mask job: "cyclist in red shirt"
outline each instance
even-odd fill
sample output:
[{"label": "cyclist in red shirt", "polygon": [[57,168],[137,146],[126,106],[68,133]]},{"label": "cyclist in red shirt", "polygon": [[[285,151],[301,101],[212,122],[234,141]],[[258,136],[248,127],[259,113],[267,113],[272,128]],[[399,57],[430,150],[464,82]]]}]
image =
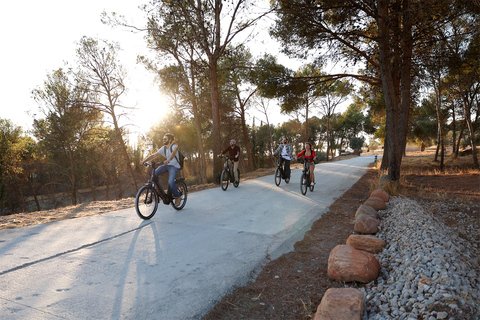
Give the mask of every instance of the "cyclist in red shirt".
[{"label": "cyclist in red shirt", "polygon": [[240,153],[240,149],[236,144],[236,140],[231,138],[230,142],[230,146],[225,149],[222,153],[217,155],[220,156],[228,152],[229,154],[230,160],[233,164],[233,169],[234,177],[235,181],[238,181],[238,176],[237,172],[239,161]]},{"label": "cyclist in red shirt", "polygon": [[306,162],[306,167],[309,168],[310,172],[310,177],[311,185],[315,185],[314,174],[315,164],[314,160],[316,156],[314,151],[310,142],[306,142],[304,150],[298,154],[296,158],[304,157],[304,161]]}]

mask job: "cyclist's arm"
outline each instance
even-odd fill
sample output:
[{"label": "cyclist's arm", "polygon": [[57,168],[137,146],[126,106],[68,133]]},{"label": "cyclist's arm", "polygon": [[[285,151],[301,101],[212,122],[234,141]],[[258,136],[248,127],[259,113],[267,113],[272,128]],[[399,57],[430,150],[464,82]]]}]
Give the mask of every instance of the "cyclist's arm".
[{"label": "cyclist's arm", "polygon": [[152,160],[158,156],[158,153],[155,153],[150,155],[141,162],[143,165],[146,162],[148,162]]},{"label": "cyclist's arm", "polygon": [[238,146],[237,150],[237,154],[235,156],[236,159],[238,159],[240,154],[240,149]]},{"label": "cyclist's arm", "polygon": [[303,150],[303,151],[299,153],[296,157],[298,158],[304,155],[305,154],[305,150]]}]

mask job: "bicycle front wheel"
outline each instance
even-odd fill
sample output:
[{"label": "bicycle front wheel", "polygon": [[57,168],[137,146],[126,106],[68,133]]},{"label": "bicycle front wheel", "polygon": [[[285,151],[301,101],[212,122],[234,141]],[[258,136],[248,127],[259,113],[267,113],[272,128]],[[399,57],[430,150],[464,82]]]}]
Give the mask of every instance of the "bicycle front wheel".
[{"label": "bicycle front wheel", "polygon": [[234,184],[235,189],[236,188],[239,186],[240,180],[240,171],[241,170],[237,169],[237,174],[238,180],[234,181],[233,186]]},{"label": "bicycle front wheel", "polygon": [[307,185],[308,181],[306,176],[305,173],[302,173],[301,178],[300,184],[301,192],[304,196],[307,192],[307,188],[308,189]]},{"label": "bicycle front wheel", "polygon": [[282,173],[280,169],[280,168],[277,167],[276,171],[275,172],[275,178],[274,176],[276,186],[279,186],[281,183],[282,177]]},{"label": "bicycle front wheel", "polygon": [[187,187],[186,183],[183,181],[177,181],[175,182],[178,190],[181,196],[181,200],[179,206],[175,206],[175,201],[172,201],[171,203],[172,207],[176,210],[182,210],[185,205],[187,201],[188,190]]},{"label": "bicycle front wheel", "polygon": [[135,204],[136,211],[139,217],[146,220],[151,219],[155,214],[158,207],[159,199],[157,193],[153,187],[149,185],[141,187],[136,195]]},{"label": "bicycle front wheel", "polygon": [[226,191],[228,187],[229,181],[229,172],[227,170],[223,170],[221,176],[221,186],[222,190]]}]

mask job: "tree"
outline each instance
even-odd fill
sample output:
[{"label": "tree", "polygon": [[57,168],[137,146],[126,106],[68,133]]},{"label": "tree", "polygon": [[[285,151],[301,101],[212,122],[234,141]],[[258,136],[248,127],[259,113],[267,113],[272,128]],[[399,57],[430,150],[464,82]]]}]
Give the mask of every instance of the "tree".
[{"label": "tree", "polygon": [[7,213],[14,213],[20,208],[26,211],[24,195],[24,192],[20,183],[23,177],[27,178],[22,163],[31,151],[29,145],[34,144],[33,140],[23,134],[22,128],[14,125],[10,120],[6,119],[0,118],[0,215]]},{"label": "tree", "polygon": [[[171,17],[175,15],[175,24],[181,32],[180,36],[183,41],[190,43],[192,48],[195,48],[198,58],[204,60],[209,74],[211,98],[212,118],[213,122],[212,131],[212,147],[214,155],[221,152],[220,118],[221,98],[219,87],[219,62],[226,53],[229,46],[233,45],[233,41],[245,30],[252,26],[260,19],[270,12],[269,11],[254,15],[248,13],[250,0],[236,0],[229,3],[220,0],[210,1],[187,0],[183,1],[161,1],[156,3],[157,12],[167,12]],[[163,15],[158,15],[159,27],[155,32],[167,38],[172,29],[165,28],[165,25],[161,25]],[[221,172],[221,164],[220,159],[214,157],[213,174],[217,182]],[[178,37],[179,33],[175,33],[173,37]],[[157,19],[153,15],[151,19]]]},{"label": "tree", "polygon": [[335,112],[335,109],[341,104],[346,101],[348,97],[352,90],[352,85],[347,81],[337,80],[332,81],[327,81],[317,85],[318,95],[320,96],[319,103],[320,108],[326,119],[327,147],[326,155],[328,160],[329,153],[330,149],[330,122],[331,118]]},{"label": "tree", "polygon": [[[39,141],[39,145],[49,154],[52,162],[57,164],[61,168],[67,168],[71,186],[71,200],[73,205],[77,205],[77,189],[76,158],[79,145],[85,137],[92,125],[99,120],[99,114],[97,110],[88,108],[83,102],[87,100],[88,92],[86,88],[78,84],[71,81],[72,75],[62,69],[58,69],[48,76],[43,89],[35,89],[33,93],[35,100],[40,105],[46,118],[34,120],[34,134]],[[65,163],[64,157],[69,160]]]},{"label": "tree", "polygon": [[[401,0],[397,1],[383,0],[362,2],[358,1],[336,0],[315,1],[307,0],[278,0],[279,7],[277,11],[279,18],[272,34],[281,40],[287,53],[299,52],[305,56],[309,50],[317,52],[316,58],[320,61],[330,59],[335,62],[342,61],[348,66],[362,63],[367,71],[374,70],[377,71],[361,74],[342,74],[328,75],[332,78],[350,77],[376,85],[381,84],[386,110],[385,151],[384,161],[388,161],[388,175],[390,180],[399,182],[401,161],[404,152],[411,102],[411,91],[414,49],[427,44],[432,30],[442,29],[444,22],[463,15],[471,15],[474,5],[466,1],[421,1]],[[318,77],[320,82],[325,76]],[[324,46],[328,46],[328,50],[323,50]]]},{"label": "tree", "polygon": [[79,81],[88,89],[92,99],[88,101],[88,104],[110,117],[116,136],[121,154],[126,170],[130,175],[133,186],[138,189],[134,173],[131,166],[131,162],[123,136],[122,128],[119,122],[120,118],[125,115],[122,111],[127,108],[121,104],[120,100],[126,89],[124,82],[126,74],[122,66],[118,61],[117,54],[120,49],[118,44],[101,41],[86,37],[83,37],[80,41],[77,51],[77,56],[79,67],[79,71],[77,75]]}]

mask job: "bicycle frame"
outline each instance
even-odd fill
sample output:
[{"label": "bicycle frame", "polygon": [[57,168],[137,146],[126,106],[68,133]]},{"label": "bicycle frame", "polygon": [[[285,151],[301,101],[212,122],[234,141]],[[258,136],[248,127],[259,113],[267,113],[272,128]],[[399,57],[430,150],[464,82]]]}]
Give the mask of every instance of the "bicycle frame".
[{"label": "bicycle frame", "polygon": [[148,164],[152,169],[152,173],[149,180],[146,184],[152,185],[154,186],[156,191],[158,195],[162,200],[164,204],[170,204],[173,198],[171,194],[170,186],[168,186],[167,193],[165,193],[164,189],[161,185],[159,180],[160,179],[155,176],[155,171],[157,167],[157,163],[156,163],[152,161],[152,163]]},{"label": "bicycle frame", "polygon": [[224,169],[225,167],[228,172],[229,178],[231,183],[232,181],[232,184],[234,180],[233,171],[233,162],[230,166],[230,163],[228,163],[233,161],[230,161],[230,157],[229,156],[225,156],[226,160],[224,164]]}]

